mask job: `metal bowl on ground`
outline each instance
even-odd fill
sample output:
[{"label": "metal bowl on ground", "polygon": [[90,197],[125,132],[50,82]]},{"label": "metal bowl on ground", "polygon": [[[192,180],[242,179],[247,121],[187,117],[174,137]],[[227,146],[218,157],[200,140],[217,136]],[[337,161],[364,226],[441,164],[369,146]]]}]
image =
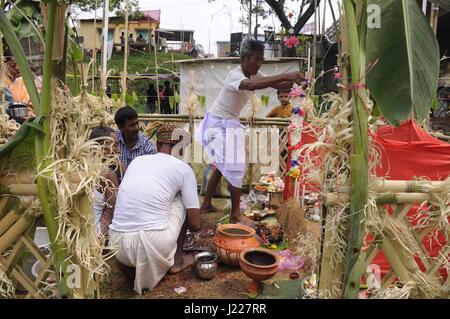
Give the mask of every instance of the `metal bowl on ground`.
[{"label": "metal bowl on ground", "polygon": [[14,102],[9,105],[8,112],[7,112],[11,118],[15,120],[20,124],[21,124],[25,121],[28,116],[28,107],[26,104],[22,103]]},{"label": "metal bowl on ground", "polygon": [[199,277],[205,280],[209,280],[215,277],[218,268],[217,255],[212,252],[204,252],[200,253],[195,256],[195,260],[197,263],[195,267],[196,272]]}]

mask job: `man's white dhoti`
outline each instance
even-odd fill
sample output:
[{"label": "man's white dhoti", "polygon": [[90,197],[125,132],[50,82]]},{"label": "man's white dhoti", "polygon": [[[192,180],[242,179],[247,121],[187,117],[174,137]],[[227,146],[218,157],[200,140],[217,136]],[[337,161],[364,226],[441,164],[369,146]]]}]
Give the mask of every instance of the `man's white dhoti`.
[{"label": "man's white dhoti", "polygon": [[136,268],[136,274],[134,284],[134,289],[137,293],[142,294],[142,290],[146,288],[152,290],[166,274],[170,268],[174,265],[174,257],[177,247],[177,240],[186,217],[186,212],[180,195],[177,195],[171,205],[168,217],[168,228],[164,230],[154,231],[142,231],[126,233],[118,232],[110,230],[110,241],[112,245],[118,246],[119,250],[115,257],[123,264],[127,266]]},{"label": "man's white dhoti", "polygon": [[245,163],[246,159],[245,148],[245,127],[240,123],[238,119],[222,119],[209,112],[204,117],[196,131],[194,137],[196,141],[202,143],[205,151],[210,159],[231,185],[238,188],[242,188],[245,170]]}]

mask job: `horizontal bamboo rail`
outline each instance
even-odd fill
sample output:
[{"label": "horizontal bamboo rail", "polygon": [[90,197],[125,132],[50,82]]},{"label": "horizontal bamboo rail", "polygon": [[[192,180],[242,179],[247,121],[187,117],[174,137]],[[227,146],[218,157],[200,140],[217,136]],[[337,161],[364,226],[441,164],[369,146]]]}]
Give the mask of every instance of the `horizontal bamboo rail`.
[{"label": "horizontal bamboo rail", "polygon": [[[8,186],[12,184],[34,184],[36,179],[36,175],[32,172],[25,171],[21,171],[14,174],[2,175],[0,175],[0,184],[8,185]],[[71,173],[67,173],[67,177],[71,183],[79,183],[80,181],[79,177],[75,174]]]},{"label": "horizontal bamboo rail", "polygon": [[438,139],[445,142],[449,142],[450,144],[450,136],[442,134],[438,132],[428,132],[429,134]]},{"label": "horizontal bamboo rail", "polygon": [[[171,114],[166,115],[156,114],[139,114],[139,121],[156,121],[179,122],[184,122],[188,124],[190,119],[191,119],[189,115]],[[277,118],[253,118],[253,123],[256,125],[268,125],[289,126],[289,119]],[[248,124],[248,119],[245,117],[241,117],[240,122],[244,124]],[[205,116],[194,116],[193,119],[196,120],[202,120]]]},{"label": "horizontal bamboo rail", "polygon": [[[374,192],[381,193],[389,193],[387,192],[396,193],[425,193],[429,192],[431,188],[437,188],[443,185],[445,183],[441,181],[409,181],[391,180],[377,179],[369,182],[369,189]],[[350,193],[351,189],[349,185],[339,186],[335,189],[339,193]]]},{"label": "horizontal bamboo rail", "polygon": [[[378,205],[393,204],[412,204],[426,202],[432,200],[433,196],[432,194],[422,193],[393,193],[391,194],[377,194],[376,200]],[[328,193],[325,197],[325,205],[330,206],[334,206],[341,202],[350,202],[350,193]],[[450,194],[446,194],[448,200],[450,200]]]}]

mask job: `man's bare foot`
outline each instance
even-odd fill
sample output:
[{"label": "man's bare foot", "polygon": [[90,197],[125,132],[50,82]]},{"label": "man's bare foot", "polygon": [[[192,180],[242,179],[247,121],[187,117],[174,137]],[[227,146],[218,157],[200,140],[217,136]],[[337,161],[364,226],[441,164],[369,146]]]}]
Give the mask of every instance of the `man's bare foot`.
[{"label": "man's bare foot", "polygon": [[204,213],[212,213],[217,212],[217,208],[215,207],[211,204],[210,205],[204,206],[202,205],[200,209],[201,212]]},{"label": "man's bare foot", "polygon": [[193,256],[191,255],[185,255],[179,263],[175,263],[169,270],[170,275],[171,274],[175,274],[179,273],[193,265],[195,261]]},{"label": "man's bare foot", "polygon": [[230,216],[230,223],[235,224],[240,224],[251,227],[256,227],[257,223],[249,218],[241,214],[240,215],[236,217]]}]

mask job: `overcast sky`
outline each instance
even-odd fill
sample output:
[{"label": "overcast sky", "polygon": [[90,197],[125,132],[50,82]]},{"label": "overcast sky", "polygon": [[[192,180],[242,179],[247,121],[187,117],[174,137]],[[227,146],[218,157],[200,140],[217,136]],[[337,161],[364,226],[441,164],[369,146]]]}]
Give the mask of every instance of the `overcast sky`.
[{"label": "overcast sky", "polygon": [[[161,10],[161,28],[194,30],[194,38],[197,43],[202,45],[206,53],[217,54],[216,41],[229,41],[230,36],[230,32],[246,32],[249,30],[243,28],[239,20],[243,15],[239,0],[216,0],[210,4],[207,0],[139,0],[141,10]],[[258,32],[262,35],[265,27],[272,26],[276,31],[280,31],[280,21],[274,16],[266,20],[260,21],[261,27]],[[290,7],[289,10],[293,12],[295,17],[300,10],[301,1],[287,1]],[[328,6],[326,24],[328,27],[333,21]],[[336,3],[340,0],[332,0],[336,11],[336,15],[338,16]],[[323,16],[323,5],[320,11]],[[314,22],[313,17],[309,22]],[[322,1],[323,4],[329,1]],[[100,10],[97,15],[101,15]]]}]

